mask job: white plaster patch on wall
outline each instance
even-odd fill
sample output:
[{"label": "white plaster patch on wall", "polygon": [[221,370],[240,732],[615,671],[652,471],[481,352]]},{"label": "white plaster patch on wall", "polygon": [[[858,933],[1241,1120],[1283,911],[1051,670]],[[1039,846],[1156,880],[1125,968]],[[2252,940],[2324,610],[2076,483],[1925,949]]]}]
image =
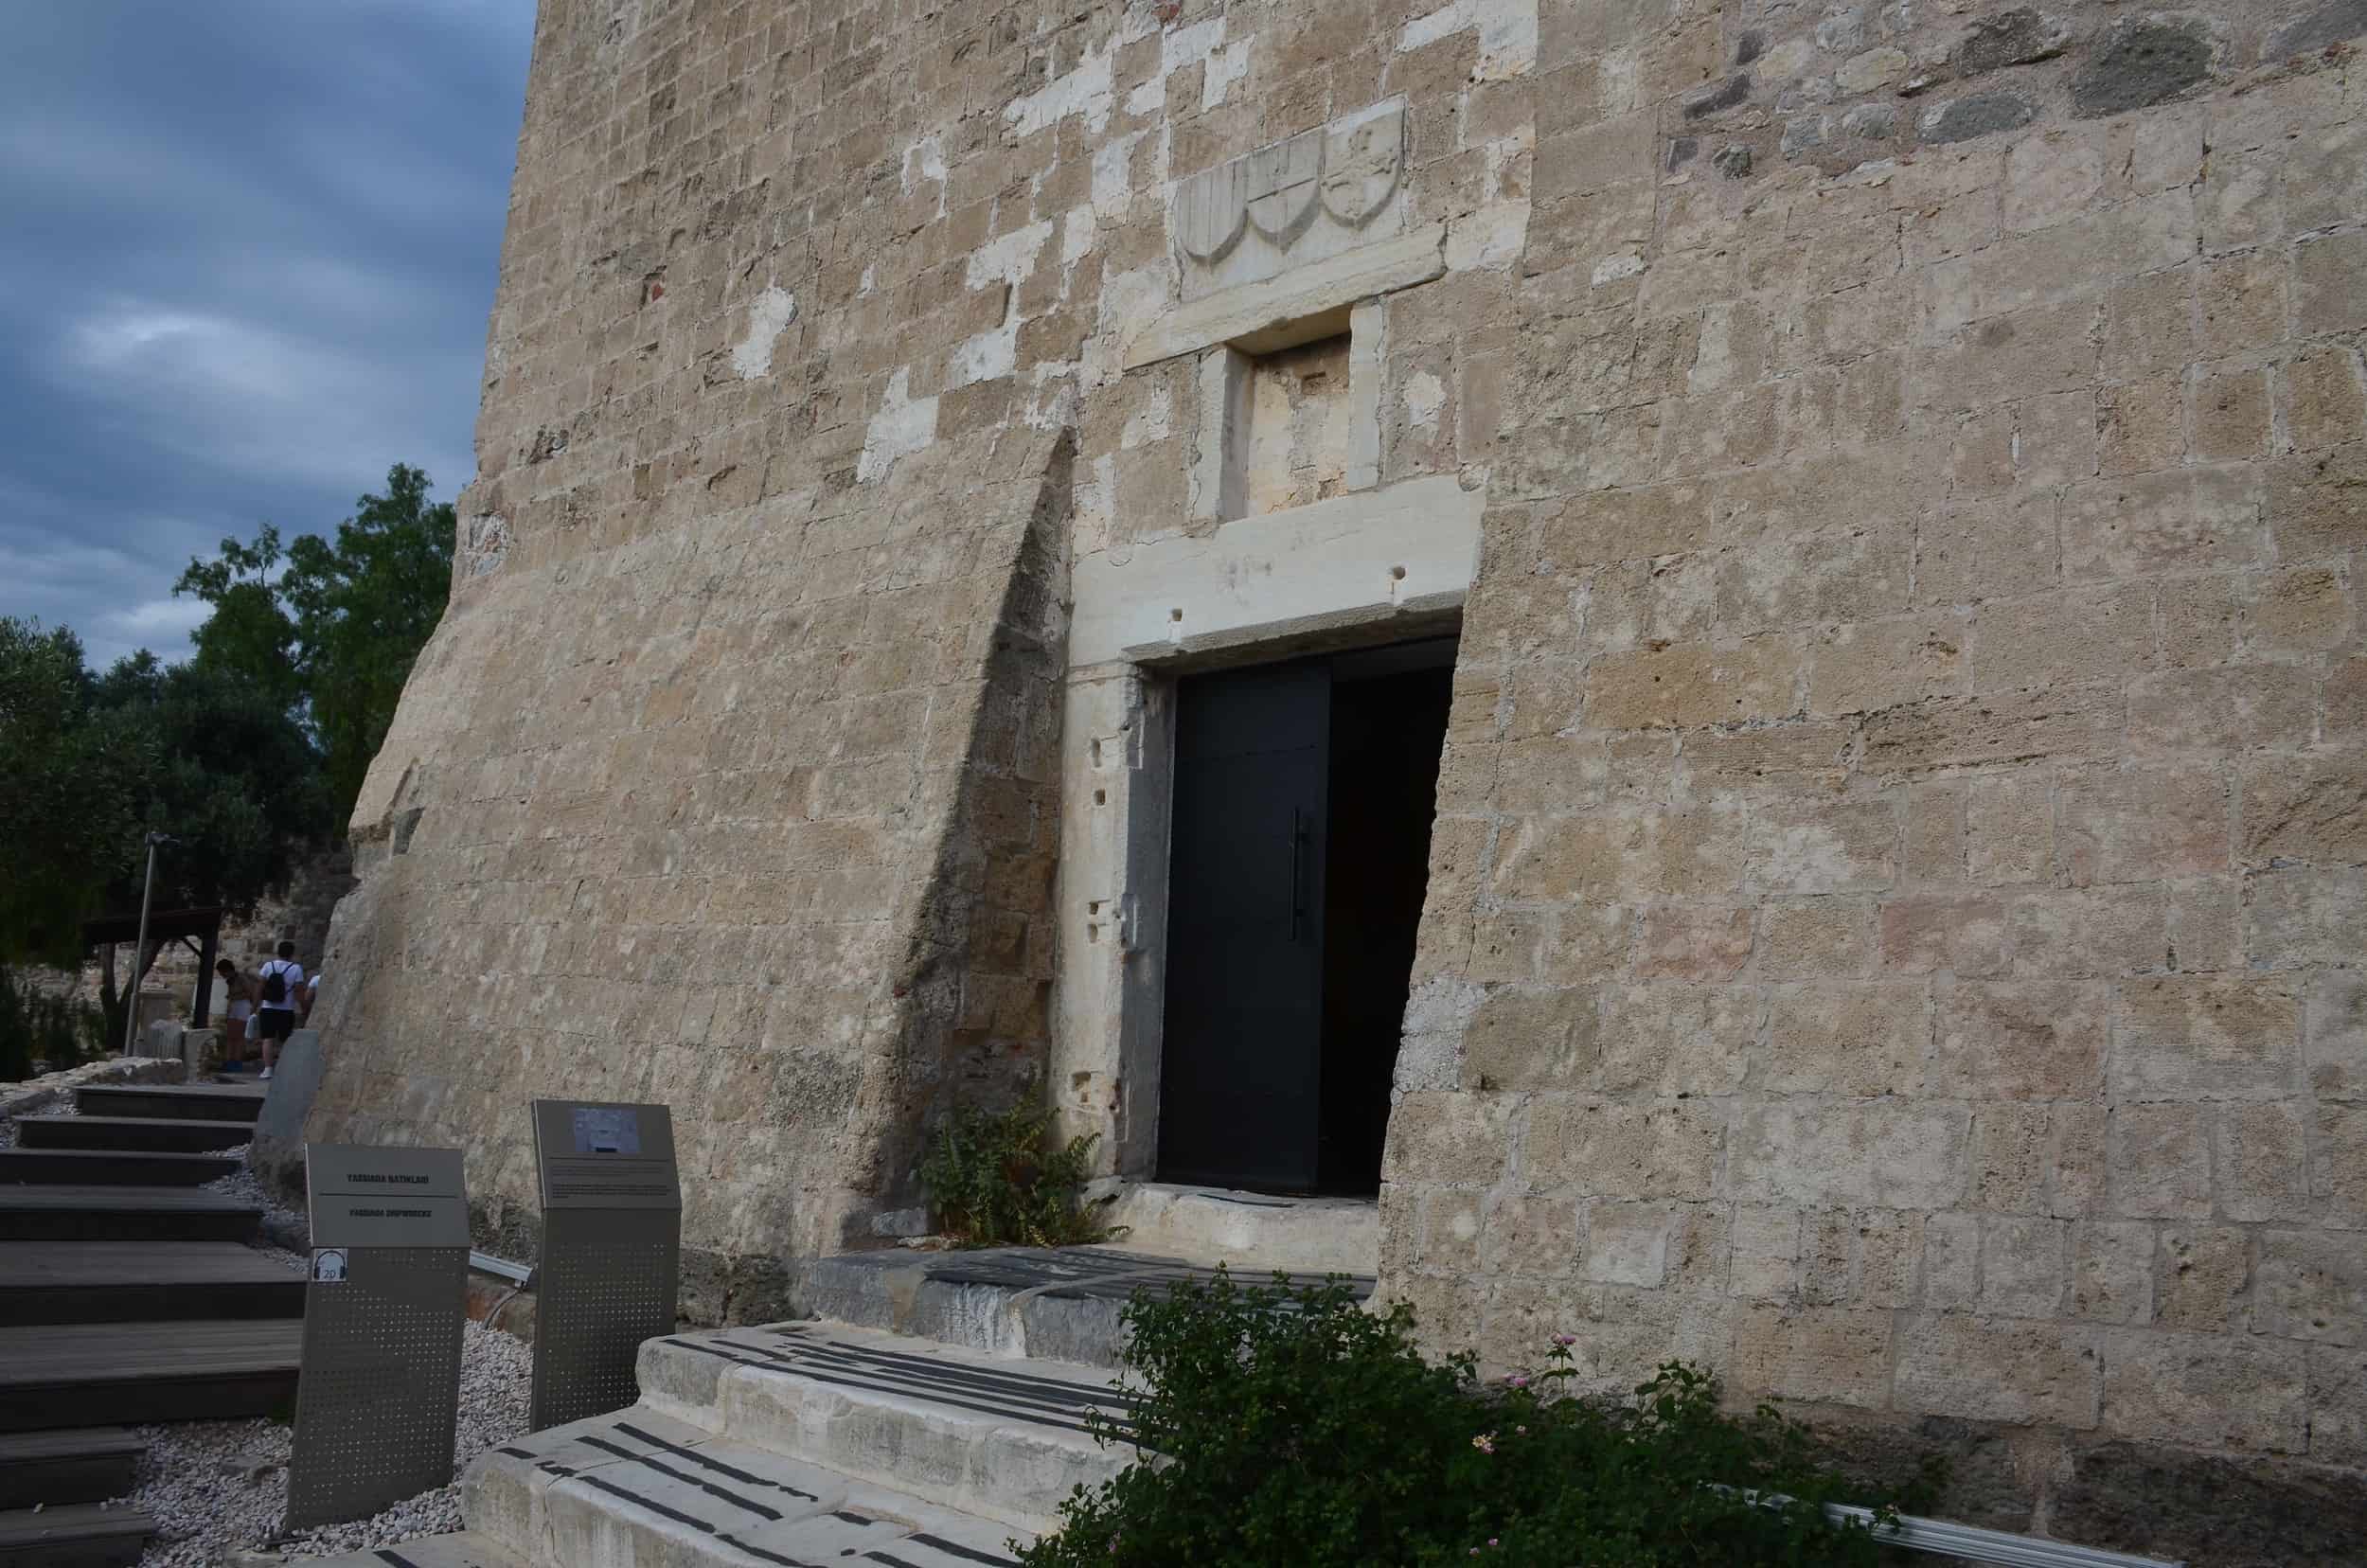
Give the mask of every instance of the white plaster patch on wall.
[{"label": "white plaster patch on wall", "polygon": [[942,187],[947,180],[948,171],[939,139],[934,135],[919,138],[905,149],[901,168],[901,189],[906,196],[912,193],[919,180],[926,179]]},{"label": "white plaster patch on wall", "polygon": [[967,287],[975,290],[996,282],[1017,285],[1034,273],[1038,257],[1052,235],[1051,220],[1040,220],[982,245],[970,255],[966,274]]},{"label": "white plaster patch on wall", "polygon": [[1245,77],[1249,71],[1251,40],[1243,39],[1209,55],[1203,74],[1201,106],[1205,110],[1221,105],[1225,100],[1230,85]]},{"label": "white plaster patch on wall", "polygon": [[1416,372],[1407,379],[1402,394],[1402,400],[1409,420],[1417,427],[1434,427],[1446,401],[1446,389],[1437,377],[1425,370]]},{"label": "white plaster patch on wall", "polygon": [[1475,80],[1503,80],[1527,74],[1536,62],[1538,42],[1538,0],[1450,0],[1449,4],[1406,25],[1397,43],[1398,53],[1406,53],[1466,30],[1477,30],[1480,48]]},{"label": "white plaster patch on wall", "polygon": [[1133,149],[1145,134],[1138,131],[1116,138],[1095,151],[1093,157],[1091,197],[1093,207],[1096,212],[1112,216],[1122,214],[1132,198],[1131,169]]},{"label": "white plaster patch on wall", "polygon": [[1063,362],[1041,362],[1031,365],[1029,372],[1036,393],[1022,405],[1021,419],[1029,428],[1040,431],[1066,430],[1077,422],[1077,399],[1070,364]]},{"label": "white plaster patch on wall", "polygon": [[507,519],[498,513],[483,513],[470,518],[463,551],[466,571],[471,578],[489,574],[504,564],[510,541],[510,532]]},{"label": "white plaster patch on wall", "polygon": [[1225,18],[1220,15],[1182,27],[1168,29],[1162,35],[1160,74],[1163,78],[1204,59],[1225,42]]},{"label": "white plaster patch on wall", "polygon": [[858,460],[857,481],[871,482],[885,475],[899,457],[925,449],[934,437],[938,400],[934,396],[916,400],[909,397],[909,369],[900,367],[892,373],[880,406],[867,424],[864,445]]},{"label": "white plaster patch on wall", "polygon": [[1824,893],[1850,886],[1862,869],[1852,850],[1833,829],[1822,824],[1769,822],[1757,829],[1762,860],[1758,882],[1763,891],[1777,893]]},{"label": "white plaster patch on wall", "polygon": [[1633,253],[1622,253],[1603,258],[1597,261],[1591,275],[1592,283],[1597,287],[1641,274],[1645,269],[1645,262],[1640,255]]},{"label": "white plaster patch on wall", "polygon": [[796,319],[798,307],[794,294],[776,286],[769,286],[750,304],[747,334],[732,348],[731,361],[735,372],[743,380],[764,377],[770,373],[775,342],[782,331]]},{"label": "white plaster patch on wall", "polygon": [[1523,254],[1531,205],[1524,201],[1499,203],[1450,222],[1445,246],[1446,264],[1450,271],[1503,270],[1516,263]]},{"label": "white plaster patch on wall", "polygon": [[1114,455],[1105,454],[1078,467],[1073,486],[1073,516],[1080,551],[1097,550],[1106,542],[1114,514]]},{"label": "white plaster patch on wall", "polygon": [[1064,272],[1074,267],[1092,253],[1097,241],[1098,227],[1096,213],[1091,205],[1072,207],[1063,217],[1059,260]]},{"label": "white plaster patch on wall", "polygon": [[1120,444],[1122,450],[1129,450],[1166,438],[1172,434],[1172,399],[1167,387],[1163,384],[1156,388],[1152,396],[1126,420],[1121,432]]},{"label": "white plaster patch on wall", "polygon": [[1001,326],[974,335],[956,347],[948,364],[947,385],[951,389],[1010,375],[1016,365],[1016,336],[1021,320],[1011,313]]},{"label": "white plaster patch on wall", "polygon": [[1083,365],[1084,383],[1089,389],[1113,380],[1123,372],[1125,347],[1141,327],[1159,318],[1167,308],[1175,287],[1172,264],[1142,267],[1104,277],[1099,298],[1095,330],[1086,343]]},{"label": "white plaster patch on wall", "polygon": [[1523,126],[1512,134],[1485,143],[1483,150],[1486,169],[1486,191],[1487,200],[1528,200],[1528,182],[1535,142],[1534,126]]},{"label": "white plaster patch on wall", "polygon": [[1115,45],[1112,42],[1096,51],[1089,49],[1076,68],[1034,93],[1005,105],[1004,116],[1022,137],[1046,128],[1070,115],[1082,116],[1090,129],[1098,134],[1106,125],[1113,104],[1112,59]]}]

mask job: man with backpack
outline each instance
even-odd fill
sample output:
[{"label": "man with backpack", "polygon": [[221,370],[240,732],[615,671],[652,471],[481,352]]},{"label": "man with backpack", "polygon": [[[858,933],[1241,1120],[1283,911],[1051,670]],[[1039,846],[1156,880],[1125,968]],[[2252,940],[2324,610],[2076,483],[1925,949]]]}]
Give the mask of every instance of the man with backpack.
[{"label": "man with backpack", "polygon": [[281,941],[277,947],[277,957],[262,965],[258,977],[258,1003],[255,1016],[262,1042],[263,1060],[260,1079],[271,1079],[279,1049],[294,1030],[296,1011],[305,980],[304,970],[293,959],[296,949],[292,941]]}]

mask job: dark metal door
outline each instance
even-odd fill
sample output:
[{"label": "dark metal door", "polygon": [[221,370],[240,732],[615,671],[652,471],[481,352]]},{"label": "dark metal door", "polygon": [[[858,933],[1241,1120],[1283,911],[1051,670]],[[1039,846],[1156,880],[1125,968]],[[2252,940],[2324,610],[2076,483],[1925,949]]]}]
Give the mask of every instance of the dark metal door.
[{"label": "dark metal door", "polygon": [[1330,691],[1328,665],[1313,662],[1187,678],[1180,682],[1160,1114],[1160,1173],[1167,1181],[1290,1190],[1312,1188],[1316,1183],[1322,1024],[1324,865]]}]

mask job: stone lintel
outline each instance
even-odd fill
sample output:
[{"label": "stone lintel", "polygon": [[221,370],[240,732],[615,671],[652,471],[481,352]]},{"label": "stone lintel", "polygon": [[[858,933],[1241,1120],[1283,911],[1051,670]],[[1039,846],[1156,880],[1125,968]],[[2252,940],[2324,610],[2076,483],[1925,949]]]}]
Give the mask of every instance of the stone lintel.
[{"label": "stone lintel", "polygon": [[1452,475],[1438,475],[1225,524],[1210,536],[1172,536],[1135,547],[1122,562],[1105,550],[1076,562],[1070,659],[1073,670],[1117,659],[1150,660],[1458,606],[1470,585],[1477,558],[1484,492],[1465,490]]},{"label": "stone lintel", "polygon": [[1272,278],[1233,288],[1172,309],[1139,332],[1127,346],[1124,367],[1131,369],[1221,344],[1231,344],[1249,353],[1266,353],[1347,330],[1347,310],[1360,300],[1431,281],[1444,275],[1444,224],[1433,224],[1402,238],[1345,252]]}]

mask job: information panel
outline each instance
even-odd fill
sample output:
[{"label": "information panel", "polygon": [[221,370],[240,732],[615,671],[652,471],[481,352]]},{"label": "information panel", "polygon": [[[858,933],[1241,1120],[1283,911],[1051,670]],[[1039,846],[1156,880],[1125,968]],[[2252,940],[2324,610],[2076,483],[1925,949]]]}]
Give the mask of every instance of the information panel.
[{"label": "information panel", "polygon": [[640,1344],[675,1328],[679,1273],[680,1189],[668,1107],[662,1105],[536,1100],[531,1107],[544,1214],[543,1247],[536,1276],[537,1314],[530,1422],[536,1430],[627,1407],[638,1398],[634,1370]]},{"label": "information panel", "polygon": [[287,1513],[290,1529],[369,1517],[391,1504],[449,1483],[453,1469],[470,1238],[462,1156],[459,1149],[307,1145],[307,1180],[312,1240]]}]

